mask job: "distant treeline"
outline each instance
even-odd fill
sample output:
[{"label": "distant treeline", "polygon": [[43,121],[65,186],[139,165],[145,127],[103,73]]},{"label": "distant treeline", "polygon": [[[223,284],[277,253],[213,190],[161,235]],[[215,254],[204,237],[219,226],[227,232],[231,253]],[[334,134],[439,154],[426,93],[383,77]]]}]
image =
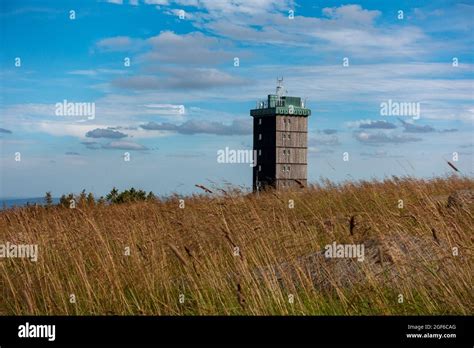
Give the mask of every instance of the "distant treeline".
[{"label": "distant treeline", "polygon": [[[141,189],[137,190],[133,187],[127,190],[121,192],[114,187],[105,197],[100,196],[97,200],[91,192],[87,193],[83,189],[79,195],[71,193],[66,195],[64,194],[60,197],[57,206],[71,207],[80,206],[89,206],[102,205],[107,203],[110,204],[115,204],[140,201],[155,200],[156,196],[151,191],[147,193]],[[46,192],[44,200],[46,206],[54,206],[53,199],[51,192]]]}]

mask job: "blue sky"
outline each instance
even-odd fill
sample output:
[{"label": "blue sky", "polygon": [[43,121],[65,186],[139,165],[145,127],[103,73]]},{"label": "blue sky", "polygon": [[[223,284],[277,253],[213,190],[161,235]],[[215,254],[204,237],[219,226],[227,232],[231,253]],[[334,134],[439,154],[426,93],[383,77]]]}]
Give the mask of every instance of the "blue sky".
[{"label": "blue sky", "polygon": [[[378,178],[394,175],[429,177],[448,174],[452,171],[445,161],[450,160],[466,175],[473,176],[473,39],[474,5],[468,1],[370,1],[232,0],[45,1],[5,0],[1,3],[1,42],[0,197],[38,197],[50,190],[55,196],[84,189],[102,196],[114,186],[123,189],[133,186],[160,194],[175,192],[186,194],[196,190],[193,184],[225,183],[251,187],[251,169],[248,164],[217,163],[217,151],[224,148],[247,149],[252,147],[250,110],[256,102],[275,90],[277,76],[283,76],[288,94],[305,97],[310,108],[308,171],[310,181],[328,178],[335,181]],[[380,104],[389,101],[420,103],[420,119],[380,115]],[[95,103],[95,118],[55,115],[55,104],[63,101]],[[130,153],[130,161],[124,161],[124,152]],[[343,152],[349,153],[349,161],[343,161]],[[453,162],[453,152],[459,155]]]}]

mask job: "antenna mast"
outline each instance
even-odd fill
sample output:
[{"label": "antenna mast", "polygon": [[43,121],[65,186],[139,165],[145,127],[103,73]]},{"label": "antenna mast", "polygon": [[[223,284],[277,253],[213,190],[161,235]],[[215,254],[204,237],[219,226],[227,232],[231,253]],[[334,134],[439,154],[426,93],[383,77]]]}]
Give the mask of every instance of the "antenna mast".
[{"label": "antenna mast", "polygon": [[277,81],[276,94],[279,98],[280,97],[283,95],[283,77],[279,78],[277,76]]}]

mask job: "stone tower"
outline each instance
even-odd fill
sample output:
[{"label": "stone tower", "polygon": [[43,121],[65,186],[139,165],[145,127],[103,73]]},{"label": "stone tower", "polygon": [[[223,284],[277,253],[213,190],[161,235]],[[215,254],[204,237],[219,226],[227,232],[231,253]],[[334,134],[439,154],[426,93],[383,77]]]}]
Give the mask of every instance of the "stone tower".
[{"label": "stone tower", "polygon": [[256,109],[251,109],[250,114],[253,118],[253,148],[257,158],[257,163],[253,170],[253,192],[266,188],[271,187],[278,189],[307,186],[307,123],[311,110],[306,108],[300,97],[286,96],[283,90],[282,79],[278,79],[276,94],[268,95],[267,100],[258,102]]}]

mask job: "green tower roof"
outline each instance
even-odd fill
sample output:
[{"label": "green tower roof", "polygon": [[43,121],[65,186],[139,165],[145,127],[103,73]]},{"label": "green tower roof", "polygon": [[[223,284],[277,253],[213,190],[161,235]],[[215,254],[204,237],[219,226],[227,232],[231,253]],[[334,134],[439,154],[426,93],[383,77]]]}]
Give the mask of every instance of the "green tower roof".
[{"label": "green tower roof", "polygon": [[282,115],[303,116],[307,116],[311,115],[311,110],[308,108],[306,108],[300,97],[286,96],[272,94],[268,96],[267,101],[262,101],[257,103],[257,108],[250,111],[250,116],[271,116]]}]

